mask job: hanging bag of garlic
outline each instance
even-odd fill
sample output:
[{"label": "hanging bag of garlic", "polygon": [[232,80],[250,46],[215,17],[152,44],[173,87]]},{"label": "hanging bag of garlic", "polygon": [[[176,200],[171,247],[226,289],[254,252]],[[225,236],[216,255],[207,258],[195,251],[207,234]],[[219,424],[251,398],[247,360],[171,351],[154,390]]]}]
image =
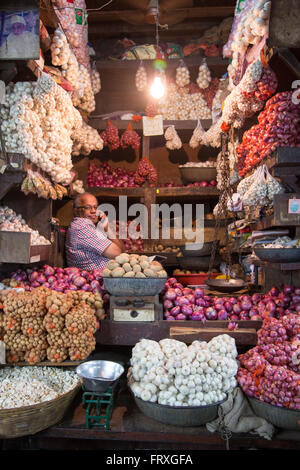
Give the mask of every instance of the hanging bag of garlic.
[{"label": "hanging bag of garlic", "polygon": [[250,206],[248,207],[257,206],[264,206],[268,204],[268,195],[266,178],[265,173],[265,164],[256,170],[253,176],[252,183],[248,189],[245,193],[241,198],[244,206]]},{"label": "hanging bag of garlic", "polygon": [[178,67],[176,69],[176,80],[175,78],[176,84],[180,87],[184,87],[190,83],[190,74],[188,69],[183,60],[181,60]]},{"label": "hanging bag of garlic", "polygon": [[182,147],[182,143],[180,138],[177,133],[174,125],[172,125],[168,127],[167,128],[164,135],[164,136],[166,140],[166,148],[168,148],[170,150],[174,150],[179,149]]},{"label": "hanging bag of garlic", "polygon": [[207,89],[211,81],[211,73],[208,67],[206,59],[203,59],[202,63],[199,67],[198,76],[196,81],[200,89]]},{"label": "hanging bag of garlic", "polygon": [[197,125],[193,132],[193,133],[189,142],[189,146],[194,149],[195,149],[200,145],[203,140],[204,131],[199,118],[198,117],[197,124]]},{"label": "hanging bag of garlic", "polygon": [[145,90],[147,86],[147,75],[145,67],[143,66],[143,62],[141,61],[136,73],[135,80],[136,87],[139,92],[141,92]]}]

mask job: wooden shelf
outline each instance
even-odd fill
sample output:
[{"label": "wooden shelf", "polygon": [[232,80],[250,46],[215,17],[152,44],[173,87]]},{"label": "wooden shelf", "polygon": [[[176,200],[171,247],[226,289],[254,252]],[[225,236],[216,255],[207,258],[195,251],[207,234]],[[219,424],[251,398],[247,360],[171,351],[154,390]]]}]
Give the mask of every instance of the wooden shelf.
[{"label": "wooden shelf", "polygon": [[[177,131],[180,130],[189,130],[193,131],[197,125],[197,120],[164,120],[163,122],[164,126],[169,126],[174,125]],[[111,119],[111,121],[119,130],[123,130],[127,129],[128,124],[131,123],[133,130],[142,130],[143,128],[142,120],[138,121],[126,120],[120,120],[122,119],[115,120]],[[107,119],[103,119],[96,115],[91,115],[89,118],[89,125],[94,128],[100,131],[105,130],[107,125]],[[204,130],[208,130],[212,124],[212,120],[201,120],[201,123]]]},{"label": "wooden shelf", "polygon": [[195,339],[207,341],[220,334],[227,334],[235,338],[237,345],[255,345],[257,341],[257,331],[261,326],[261,321],[239,321],[237,330],[232,331],[228,329],[228,321],[207,321],[203,326],[202,322],[192,321],[168,321],[164,320],[153,322],[117,322],[107,319],[101,322],[100,328],[96,333],[96,340],[98,344],[115,345],[122,345],[133,346],[142,338],[152,339],[156,341],[169,337],[175,339],[188,343],[192,343]]},{"label": "wooden shelf", "polygon": [[283,271],[291,271],[300,270],[300,262],[288,263],[280,263],[268,262],[260,260],[255,260],[251,263],[257,266],[264,267],[270,269],[278,270]]},{"label": "wooden shelf", "polygon": [[206,197],[219,197],[219,191],[214,187],[175,187],[169,188],[163,187],[153,188],[147,187],[125,188],[110,188],[92,187],[88,187],[88,191],[96,197],[103,197],[118,198],[119,196],[136,197],[143,197],[146,191],[151,193],[158,198],[169,197],[197,197],[201,196]]},{"label": "wooden shelf", "polygon": [[[130,60],[113,59],[109,60],[96,60],[97,69],[101,72],[101,70],[108,69],[136,69],[140,64],[140,60]],[[202,62],[204,57],[200,56],[189,56],[181,58],[167,59],[165,60],[167,67],[177,67],[182,59],[187,67],[199,67]],[[205,57],[208,67],[213,70],[216,68],[218,69],[222,69],[225,74],[226,71],[229,64],[229,60],[221,57]],[[146,68],[152,66],[155,60],[151,59],[152,60],[143,60],[143,64]]]}]

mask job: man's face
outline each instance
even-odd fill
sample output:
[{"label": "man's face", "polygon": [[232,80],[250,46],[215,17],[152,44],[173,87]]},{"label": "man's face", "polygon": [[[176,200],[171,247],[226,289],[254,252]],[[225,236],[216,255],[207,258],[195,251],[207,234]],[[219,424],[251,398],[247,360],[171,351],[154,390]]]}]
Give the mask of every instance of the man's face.
[{"label": "man's face", "polygon": [[77,208],[74,209],[74,213],[76,217],[86,218],[90,220],[94,223],[98,222],[97,210],[98,204],[97,200],[94,196],[90,195],[87,195],[82,197],[77,207]]},{"label": "man's face", "polygon": [[12,26],[12,30],[13,34],[18,35],[22,34],[25,30],[26,28],[24,24],[22,23],[14,23]]}]

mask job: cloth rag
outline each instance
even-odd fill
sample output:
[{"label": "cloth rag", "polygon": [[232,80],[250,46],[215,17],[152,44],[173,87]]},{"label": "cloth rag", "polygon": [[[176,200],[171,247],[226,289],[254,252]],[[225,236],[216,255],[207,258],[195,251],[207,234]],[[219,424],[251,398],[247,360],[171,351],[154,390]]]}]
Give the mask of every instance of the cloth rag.
[{"label": "cloth rag", "polygon": [[239,387],[236,387],[228,397],[226,401],[219,405],[218,410],[218,418],[206,424],[207,431],[214,432],[218,431],[222,433],[224,430],[236,433],[248,432],[252,434],[256,434],[268,440],[271,440],[275,431],[274,426],[263,418],[256,416],[253,411],[247,398]]}]

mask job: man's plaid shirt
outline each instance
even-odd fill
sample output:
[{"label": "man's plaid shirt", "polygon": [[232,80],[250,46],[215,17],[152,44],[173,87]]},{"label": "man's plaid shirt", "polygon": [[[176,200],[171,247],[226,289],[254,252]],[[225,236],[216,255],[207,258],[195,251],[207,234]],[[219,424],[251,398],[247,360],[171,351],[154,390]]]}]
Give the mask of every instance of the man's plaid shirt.
[{"label": "man's plaid shirt", "polygon": [[103,233],[96,229],[96,227],[90,219],[75,217],[72,221],[68,229],[66,239],[65,246],[67,262],[68,266],[77,267],[84,270],[100,269],[104,269],[109,259],[103,256],[102,254],[108,246],[112,243]]}]

